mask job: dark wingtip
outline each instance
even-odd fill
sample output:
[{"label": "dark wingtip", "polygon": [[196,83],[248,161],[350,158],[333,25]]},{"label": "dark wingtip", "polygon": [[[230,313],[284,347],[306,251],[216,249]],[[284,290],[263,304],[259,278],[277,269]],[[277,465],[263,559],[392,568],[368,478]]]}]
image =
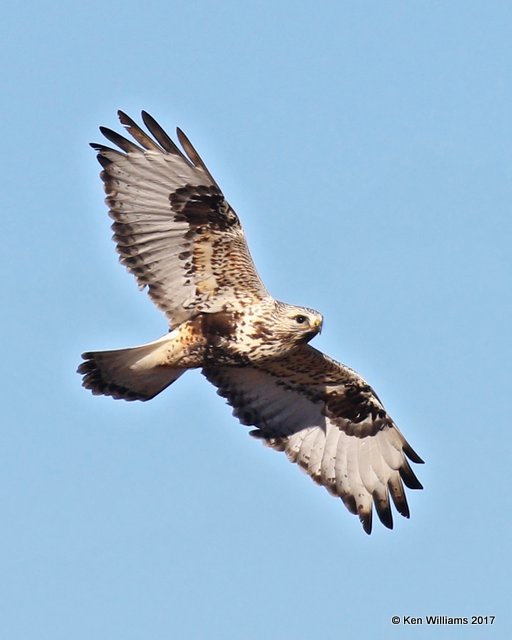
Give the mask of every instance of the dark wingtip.
[{"label": "dark wingtip", "polygon": [[369,514],[360,515],[359,518],[360,521],[366,534],[370,535],[372,531],[372,514],[370,510]]},{"label": "dark wingtip", "polygon": [[121,124],[122,124],[127,127],[132,126],[133,126],[137,127],[136,123],[127,114],[121,110],[118,110],[117,113],[118,118]]},{"label": "dark wingtip", "polygon": [[405,485],[410,489],[420,490],[424,488],[412,470],[410,466],[404,458],[404,464],[399,468],[399,473]]},{"label": "dark wingtip", "polygon": [[389,529],[393,529],[393,517],[388,495],[386,495],[385,499],[379,499],[378,495],[375,493],[373,497],[376,512],[379,519],[382,524]]},{"label": "dark wingtip", "polygon": [[181,157],[187,164],[191,165],[190,160],[186,157],[156,120],[146,111],[142,109],[141,116],[144,124],[164,150],[168,152]]},{"label": "dark wingtip", "polygon": [[99,128],[102,135],[125,152],[126,153],[134,152],[139,153],[143,150],[139,147],[129,140],[108,127],[100,126]]},{"label": "dark wingtip", "polygon": [[424,461],[415,451],[408,443],[405,443],[403,447],[404,452],[411,461],[417,464],[424,464]]}]

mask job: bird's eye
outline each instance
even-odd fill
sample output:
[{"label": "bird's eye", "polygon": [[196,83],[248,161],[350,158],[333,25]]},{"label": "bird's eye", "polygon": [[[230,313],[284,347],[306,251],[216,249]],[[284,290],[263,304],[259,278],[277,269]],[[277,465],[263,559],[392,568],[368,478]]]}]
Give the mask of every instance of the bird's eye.
[{"label": "bird's eye", "polygon": [[299,324],[303,324],[307,321],[307,317],[303,315],[299,315],[295,316],[295,321]]}]

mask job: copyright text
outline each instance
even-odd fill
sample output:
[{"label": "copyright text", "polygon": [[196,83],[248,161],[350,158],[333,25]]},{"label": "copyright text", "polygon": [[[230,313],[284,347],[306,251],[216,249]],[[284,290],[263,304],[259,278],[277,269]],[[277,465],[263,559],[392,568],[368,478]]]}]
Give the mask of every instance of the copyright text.
[{"label": "copyright text", "polygon": [[490,625],[494,624],[495,619],[495,615],[477,615],[460,617],[456,617],[440,615],[432,615],[420,616],[404,615],[400,616],[396,615],[391,618],[392,625]]}]

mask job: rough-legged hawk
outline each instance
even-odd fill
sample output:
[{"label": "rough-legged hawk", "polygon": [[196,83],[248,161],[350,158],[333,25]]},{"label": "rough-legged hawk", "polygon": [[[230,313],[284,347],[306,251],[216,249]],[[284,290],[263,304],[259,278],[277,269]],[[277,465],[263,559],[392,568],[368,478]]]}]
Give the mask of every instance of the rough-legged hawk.
[{"label": "rough-legged hawk", "polygon": [[350,512],[358,515],[367,534],[372,528],[372,504],[385,527],[393,528],[390,498],[401,515],[410,517],[403,484],[412,489],[422,488],[407,461],[422,462],[386,412],[374,391],[358,374],[308,345],[322,327],[322,316],[317,311],[276,301],[267,291],[256,271],[238,218],[193,146],[180,129],[176,130],[183,152],[148,113],[141,114],[150,136],[121,111],[118,116],[136,143],[105,127],[100,131],[117,149],[99,144],[91,145],[98,153],[117,249],[124,264],[167,317],[171,328],[165,336],[148,344],[126,349],[85,353],[78,371],[83,375],[83,385],[93,392],[127,400],[150,400],[190,368],[198,368],[232,407],[241,423],[257,427],[251,434],[289,457],[332,494],[341,498]]}]

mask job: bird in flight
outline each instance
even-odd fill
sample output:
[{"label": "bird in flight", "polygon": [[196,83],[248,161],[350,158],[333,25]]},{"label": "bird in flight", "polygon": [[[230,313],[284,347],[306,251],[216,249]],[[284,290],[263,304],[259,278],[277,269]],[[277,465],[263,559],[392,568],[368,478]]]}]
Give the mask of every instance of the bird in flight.
[{"label": "bird in flight", "polygon": [[148,134],[121,110],[117,115],[134,142],[103,126],[99,130],[116,148],[92,143],[97,154],[120,262],[134,275],[140,288],[146,288],[151,299],[167,317],[170,332],[153,342],[127,349],[84,352],[78,371],[83,377],[83,386],[95,393],[126,400],[149,401],[190,369],[198,368],[233,408],[233,412],[242,424],[256,428],[249,433],[274,449],[285,452],[290,460],[297,463],[311,478],[341,500],[352,514],[357,514],[366,533],[371,533],[373,507],[384,526],[393,528],[391,501],[402,516],[410,517],[404,485],[411,489],[422,489],[408,461],[423,463],[389,416],[375,392],[359,374],[309,345],[310,340],[321,330],[323,318],[319,311],[278,301],[269,294],[255,269],[240,221],[192,144],[180,129],[176,131],[182,150],[147,112],[141,112]]}]

